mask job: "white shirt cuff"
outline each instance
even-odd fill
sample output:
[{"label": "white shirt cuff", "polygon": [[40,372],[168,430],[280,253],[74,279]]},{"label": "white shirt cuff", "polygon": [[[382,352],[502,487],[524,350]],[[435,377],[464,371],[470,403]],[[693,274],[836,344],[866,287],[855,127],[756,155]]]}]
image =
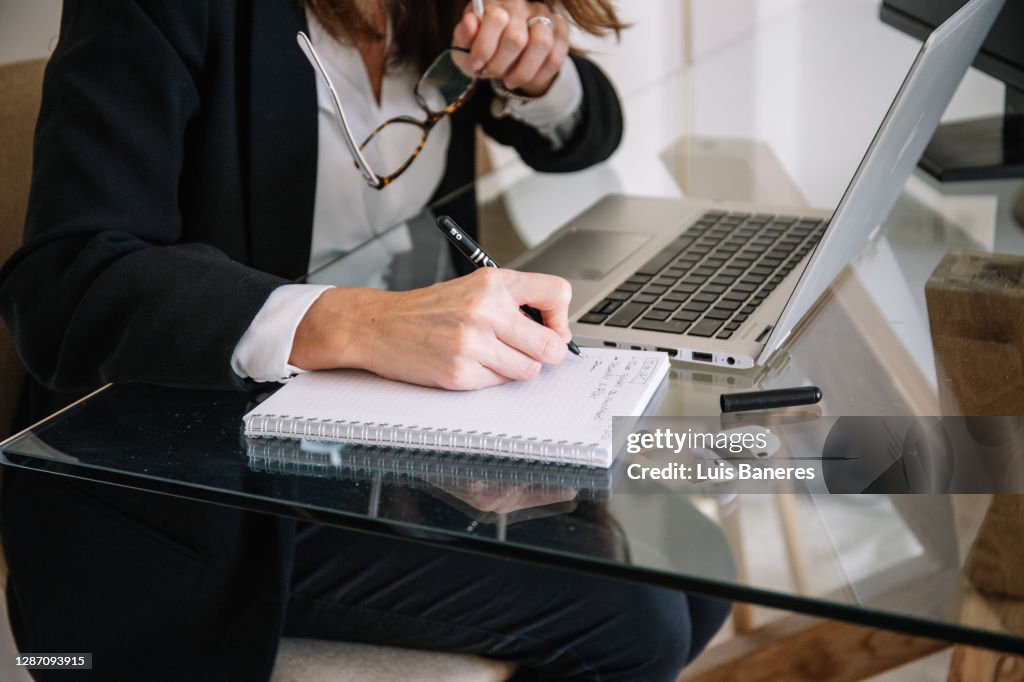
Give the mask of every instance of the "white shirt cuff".
[{"label": "white shirt cuff", "polygon": [[562,146],[571,136],[581,119],[583,96],[583,86],[577,69],[572,59],[567,59],[548,91],[544,95],[524,101],[496,99],[495,115],[499,117],[507,115],[536,129],[543,135],[551,140],[556,149]]},{"label": "white shirt cuff", "polygon": [[304,371],[288,364],[297,328],[308,310],[324,291],[333,287],[325,285],[299,284],[288,284],[274,289],[236,346],[231,359],[232,370],[243,379],[251,379],[258,382],[282,382]]}]

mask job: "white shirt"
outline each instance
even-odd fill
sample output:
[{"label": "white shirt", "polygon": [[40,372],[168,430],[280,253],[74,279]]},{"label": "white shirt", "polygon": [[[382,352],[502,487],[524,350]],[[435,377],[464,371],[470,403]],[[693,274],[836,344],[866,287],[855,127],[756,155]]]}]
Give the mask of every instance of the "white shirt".
[{"label": "white shirt", "polygon": [[[383,190],[372,189],[358,172],[342,136],[330,96],[321,79],[317,77],[318,126],[318,164],[309,271],[313,271],[360,246],[358,258],[346,259],[344,268],[331,275],[335,285],[386,288],[387,271],[395,255],[413,248],[406,228],[387,230],[421,213],[443,179],[451,133],[451,121],[448,116],[435,125],[421,154],[401,176]],[[413,94],[419,72],[410,66],[387,70],[382,81],[380,103],[376,101],[362,58],[356,48],[334,40],[307,10],[309,35],[341,100],[355,139],[364,140],[379,124],[394,116],[409,115],[420,119],[423,114]],[[296,329],[309,308],[331,284],[286,284],[273,291],[235,348],[231,361],[233,370],[241,377],[263,382],[284,381],[302,370],[288,365]],[[569,59],[547,94],[526,103],[507,102],[503,112],[536,128],[557,147],[571,135],[580,117],[582,86],[574,64]],[[392,149],[398,163],[411,153],[412,149]],[[376,236],[387,229],[383,238]]]}]

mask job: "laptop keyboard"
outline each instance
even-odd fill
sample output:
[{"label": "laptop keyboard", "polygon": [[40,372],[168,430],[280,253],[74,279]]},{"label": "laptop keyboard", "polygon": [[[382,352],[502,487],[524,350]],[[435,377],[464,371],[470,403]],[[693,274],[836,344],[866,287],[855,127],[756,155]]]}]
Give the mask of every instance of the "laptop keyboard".
[{"label": "laptop keyboard", "polygon": [[584,323],[729,340],[733,334],[817,243],[825,231],[825,222],[817,219],[733,212],[709,211],[688,230],[669,244],[578,321]]}]

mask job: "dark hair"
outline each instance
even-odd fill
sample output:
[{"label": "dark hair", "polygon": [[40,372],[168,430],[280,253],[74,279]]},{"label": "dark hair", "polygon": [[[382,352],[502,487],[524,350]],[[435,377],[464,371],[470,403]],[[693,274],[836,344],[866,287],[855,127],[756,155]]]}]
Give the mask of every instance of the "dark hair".
[{"label": "dark hair", "polygon": [[[411,63],[424,70],[438,55],[450,46],[451,34],[462,17],[467,0],[388,0],[394,45],[393,60],[399,63]],[[384,37],[371,17],[361,8],[359,0],[302,0],[325,28],[333,37],[353,42],[376,41]],[[554,11],[559,12],[583,31],[596,35],[617,34],[627,26],[619,20],[613,0],[541,0]]]}]

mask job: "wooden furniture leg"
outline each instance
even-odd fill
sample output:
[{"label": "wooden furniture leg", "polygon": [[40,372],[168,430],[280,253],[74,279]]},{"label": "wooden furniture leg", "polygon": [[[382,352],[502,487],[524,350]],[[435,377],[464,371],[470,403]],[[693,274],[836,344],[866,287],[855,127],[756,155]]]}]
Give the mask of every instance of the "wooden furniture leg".
[{"label": "wooden furniture leg", "polygon": [[779,680],[790,682],[854,682],[892,669],[947,648],[949,643],[835,621],[824,621],[800,615],[790,615],[706,651],[681,675],[680,682],[775,682]]},{"label": "wooden furniture leg", "polygon": [[[972,625],[1024,635],[1024,553],[1021,549],[1021,535],[1024,530],[1024,495],[995,495],[965,563],[963,574],[963,595],[960,605],[961,621]],[[949,682],[1024,682],[1024,658],[977,648],[956,646],[948,677]]]},{"label": "wooden furniture leg", "polygon": [[963,646],[956,646],[950,666],[948,682],[1024,682],[1024,658],[989,650]]}]

